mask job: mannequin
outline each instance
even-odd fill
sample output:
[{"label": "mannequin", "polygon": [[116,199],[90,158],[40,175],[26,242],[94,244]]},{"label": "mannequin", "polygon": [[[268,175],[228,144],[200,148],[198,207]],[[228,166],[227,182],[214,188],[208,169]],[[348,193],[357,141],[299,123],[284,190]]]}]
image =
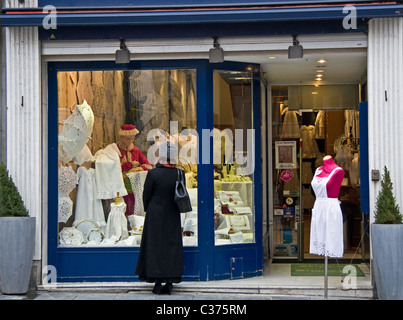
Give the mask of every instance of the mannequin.
[{"label": "mannequin", "polygon": [[339,168],[341,169],[336,170],[329,181],[326,186],[328,198],[337,198],[339,193],[342,181],[344,177],[344,170],[340,167],[336,165],[333,159],[329,154],[323,158],[323,166],[318,169],[316,176],[321,177],[328,177],[334,169]]},{"label": "mannequin", "polygon": [[127,226],[127,220],[124,213],[126,209],[126,205],[120,198],[118,192],[117,194],[115,202],[111,204],[111,210],[109,214],[107,223],[106,227],[106,231],[105,235],[106,239],[111,239],[109,238],[115,237],[115,239],[125,239],[129,237]]},{"label": "mannequin", "polygon": [[316,198],[312,212],[310,242],[310,247],[309,252],[313,254],[325,256],[325,297],[327,300],[327,267],[328,257],[342,258],[344,252],[343,241],[343,218],[338,195],[344,175],[344,170],[335,164],[331,156],[328,155],[323,158],[323,166],[317,168],[311,183],[312,188],[315,192]]}]

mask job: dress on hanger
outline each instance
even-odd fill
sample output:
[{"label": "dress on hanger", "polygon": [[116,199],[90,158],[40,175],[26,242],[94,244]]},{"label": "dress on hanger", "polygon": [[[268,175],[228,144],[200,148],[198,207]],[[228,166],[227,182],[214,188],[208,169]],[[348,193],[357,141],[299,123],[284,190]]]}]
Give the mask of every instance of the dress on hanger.
[{"label": "dress on hanger", "polygon": [[316,158],[319,152],[319,150],[315,137],[315,127],[311,125],[308,126],[304,125],[301,128],[301,136],[303,143],[302,151],[302,155],[303,159]]},{"label": "dress on hanger", "polygon": [[127,195],[127,191],[124,184],[120,162],[119,156],[120,152],[116,144],[112,143],[105,148],[100,150],[95,153],[96,165],[96,175],[97,199],[111,199],[115,197],[118,192],[122,196]]},{"label": "dress on hanger", "polygon": [[285,110],[285,115],[284,120],[282,125],[280,138],[281,140],[288,139],[293,139],[300,138],[300,130],[297,117],[297,112],[295,111],[288,111],[288,107],[286,112]]},{"label": "dress on hanger", "polygon": [[316,198],[312,212],[310,242],[310,248],[309,252],[312,254],[320,255],[337,258],[342,258],[344,250],[343,243],[343,218],[339,200],[336,198],[329,198],[327,194],[327,185],[334,173],[338,170],[342,170],[342,168],[337,167],[326,177],[319,177],[321,172],[320,168],[316,169],[311,185],[314,191]]}]

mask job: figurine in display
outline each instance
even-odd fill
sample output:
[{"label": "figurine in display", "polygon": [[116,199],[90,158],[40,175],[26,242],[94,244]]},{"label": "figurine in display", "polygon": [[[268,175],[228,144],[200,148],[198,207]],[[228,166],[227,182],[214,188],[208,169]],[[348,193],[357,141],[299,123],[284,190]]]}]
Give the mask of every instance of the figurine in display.
[{"label": "figurine in display", "polygon": [[135,201],[135,197],[132,189],[130,180],[127,176],[127,173],[142,171],[149,171],[152,167],[150,163],[137,146],[133,144],[135,137],[139,132],[133,124],[123,124],[119,131],[120,140],[116,143],[120,152],[120,160],[124,181],[128,194],[125,196],[123,198],[127,206],[126,212],[126,216],[134,214]]},{"label": "figurine in display", "polygon": [[[164,142],[159,149],[159,161],[154,169],[150,170],[147,175],[144,186],[143,198],[144,208],[146,213],[138,260],[136,272],[139,276],[139,280],[144,280],[151,283],[155,283],[153,293],[158,294],[165,293],[170,294],[173,287],[172,283],[180,283],[183,271],[183,249],[180,212],[174,198],[176,182],[178,174],[177,169],[175,164],[171,163],[170,154],[177,154],[177,149],[175,145],[169,142]],[[166,283],[163,288],[162,283]]]},{"label": "figurine in display", "polygon": [[316,169],[311,185],[316,197],[312,212],[310,242],[310,253],[327,257],[342,258],[344,249],[343,246],[343,217],[338,196],[342,181],[344,177],[344,170],[335,164],[332,157],[328,155],[323,158],[323,166]]}]

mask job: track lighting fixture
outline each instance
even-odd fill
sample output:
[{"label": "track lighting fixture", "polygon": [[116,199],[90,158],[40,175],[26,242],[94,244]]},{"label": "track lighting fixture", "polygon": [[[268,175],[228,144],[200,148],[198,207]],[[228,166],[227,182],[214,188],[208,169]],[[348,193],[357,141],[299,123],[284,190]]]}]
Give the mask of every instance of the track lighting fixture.
[{"label": "track lighting fixture", "polygon": [[298,58],[302,58],[303,56],[303,47],[300,45],[298,40],[297,39],[297,35],[293,35],[293,45],[288,47],[288,58],[291,59]]},{"label": "track lighting fixture", "polygon": [[222,48],[220,46],[218,42],[218,37],[213,37],[214,42],[213,44],[214,48],[211,48],[209,51],[209,59],[210,63],[222,63],[224,60],[224,52]]},{"label": "track lighting fixture", "polygon": [[115,57],[115,63],[118,64],[125,64],[130,63],[130,52],[126,46],[125,41],[125,39],[120,39],[120,49],[116,50]]}]

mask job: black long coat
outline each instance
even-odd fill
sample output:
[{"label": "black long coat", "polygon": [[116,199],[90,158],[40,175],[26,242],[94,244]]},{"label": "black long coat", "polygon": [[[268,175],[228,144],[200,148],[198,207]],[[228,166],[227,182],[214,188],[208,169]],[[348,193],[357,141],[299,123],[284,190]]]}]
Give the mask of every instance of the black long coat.
[{"label": "black long coat", "polygon": [[174,199],[175,186],[177,178],[177,169],[157,164],[156,168],[149,171],[146,178],[144,186],[143,197],[144,208],[146,213],[138,261],[136,271],[140,280],[145,280],[148,282],[155,282],[156,278],[163,282],[171,282],[176,283],[181,282],[181,278],[183,271],[183,252],[180,213]]}]

